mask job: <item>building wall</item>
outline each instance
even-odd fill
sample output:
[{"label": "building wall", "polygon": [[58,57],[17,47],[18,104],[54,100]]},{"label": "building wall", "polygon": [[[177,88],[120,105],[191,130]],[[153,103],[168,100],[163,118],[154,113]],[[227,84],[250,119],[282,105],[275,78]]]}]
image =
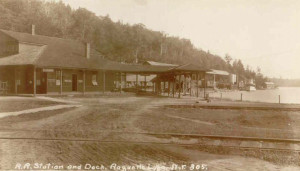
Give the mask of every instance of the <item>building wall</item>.
[{"label": "building wall", "polygon": [[14,83],[15,85],[14,76],[14,69],[13,67],[9,67],[5,66],[7,67],[0,67],[0,82],[5,82],[7,84],[9,91],[8,89],[8,93],[13,93],[14,91]]},{"label": "building wall", "polygon": [[106,71],[105,74],[105,81],[106,79],[105,84],[106,82],[105,87],[106,91],[110,91],[114,89],[115,89],[115,85],[114,83],[116,80],[116,76],[115,78],[116,73],[114,72],[110,72]]},{"label": "building wall", "polygon": [[[15,71],[17,71],[16,76],[17,74],[16,78],[18,87],[17,93],[20,94],[32,94],[34,90],[33,89],[34,85],[33,76],[33,66],[30,66],[26,67],[20,67]],[[18,84],[18,80],[20,80],[20,84]]]},{"label": "building wall", "polygon": [[[89,92],[98,92],[103,91],[103,72],[93,71],[86,71],[86,91]],[[94,76],[94,80],[93,82],[93,78]],[[96,79],[96,83],[95,81]]]},{"label": "building wall", "polygon": [[62,85],[62,91],[65,92],[72,92],[72,75],[76,75],[77,77],[77,92],[82,92],[83,90],[83,72],[79,70],[69,70],[63,69],[62,72],[62,83],[61,80],[61,70],[59,69],[50,69],[46,68],[48,69],[44,69],[47,73],[47,92],[55,92],[59,93],[60,91],[61,83]]},{"label": "building wall", "polygon": [[[85,71],[85,91],[88,92],[102,92],[103,90],[103,71]],[[81,70],[73,70],[63,69],[62,73],[63,77],[62,84],[62,91],[65,92],[72,92],[72,75],[76,75],[77,77],[77,91],[75,92],[83,92],[83,71]],[[53,72],[47,72],[47,78],[48,82],[47,87],[47,92],[60,92],[60,70],[58,69],[54,69]],[[109,91],[114,88],[114,74],[116,73],[110,72],[106,72],[105,75],[106,82],[106,86],[105,87],[106,91]]]},{"label": "building wall", "polygon": [[[7,93],[12,94],[34,94],[34,66],[6,66],[4,67],[0,67],[0,82],[4,82],[8,84],[8,89]],[[60,69],[42,68],[36,68],[36,94],[56,93],[60,93]],[[77,76],[77,92],[83,92],[83,70],[77,70],[63,69],[62,74],[63,72],[62,92],[72,92],[72,74]],[[103,71],[86,71],[85,74],[86,85],[85,92],[103,92],[103,83],[104,79],[103,75]],[[117,74],[114,72],[105,72],[105,84],[106,82],[105,91],[112,91],[115,87],[114,82],[116,78],[115,75]]]},{"label": "building wall", "polygon": [[8,66],[4,67],[1,67],[0,70],[0,82],[6,82],[8,86],[8,92],[6,93],[15,94],[13,93],[24,94],[29,94],[33,93],[33,66]]}]

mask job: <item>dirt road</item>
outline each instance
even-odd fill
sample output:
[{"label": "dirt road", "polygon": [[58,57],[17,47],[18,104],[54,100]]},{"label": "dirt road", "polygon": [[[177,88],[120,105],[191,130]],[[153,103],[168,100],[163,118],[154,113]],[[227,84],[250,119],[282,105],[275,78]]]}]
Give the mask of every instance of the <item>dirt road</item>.
[{"label": "dirt road", "polygon": [[[71,100],[79,102],[83,106],[76,108],[52,111],[8,117],[0,119],[0,136],[8,139],[0,139],[0,169],[15,169],[18,163],[23,164],[30,163],[32,167],[35,163],[57,165],[63,165],[65,170],[69,164],[75,166],[90,164],[93,165],[104,165],[107,169],[117,170],[110,167],[113,162],[119,165],[134,165],[143,164],[160,165],[185,164],[189,166],[193,164],[205,165],[208,170],[263,170],[262,169],[269,170],[300,169],[295,167],[280,166],[258,159],[227,155],[210,154],[191,147],[188,148],[175,145],[127,143],[118,141],[132,141],[137,142],[148,141],[163,142],[164,140],[149,135],[135,134],[131,132],[144,132],[146,131],[137,126],[141,115],[147,123],[147,113],[151,112],[160,105],[170,103],[170,99],[164,98],[142,97],[131,97],[91,98],[76,98]],[[181,102],[173,98],[172,103],[179,103]],[[31,139],[13,139],[15,138],[33,138]],[[153,127],[158,126],[153,123]],[[84,140],[93,140],[91,141],[82,141]]]}]

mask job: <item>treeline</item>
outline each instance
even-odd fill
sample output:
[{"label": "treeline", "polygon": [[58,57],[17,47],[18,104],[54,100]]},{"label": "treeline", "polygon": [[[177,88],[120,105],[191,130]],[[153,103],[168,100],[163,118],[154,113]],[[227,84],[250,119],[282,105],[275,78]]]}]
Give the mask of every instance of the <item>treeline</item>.
[{"label": "treeline", "polygon": [[93,13],[83,8],[72,10],[70,6],[60,2],[48,2],[37,0],[0,0],[0,28],[10,30],[30,33],[32,24],[36,25],[36,34],[75,39],[82,41],[90,42],[92,46],[109,59],[121,62],[132,63],[138,61],[152,60],[154,61],[179,64],[193,63],[208,68],[224,70],[236,73],[242,79],[254,78],[257,72],[252,70],[248,67],[245,68],[240,60],[232,60],[228,54],[225,58],[225,60],[221,57],[199,49],[194,47],[190,40],[177,37],[167,36],[163,32],[153,31],[148,29],[142,24],[131,25],[120,22],[113,22],[109,16],[97,16]]}]

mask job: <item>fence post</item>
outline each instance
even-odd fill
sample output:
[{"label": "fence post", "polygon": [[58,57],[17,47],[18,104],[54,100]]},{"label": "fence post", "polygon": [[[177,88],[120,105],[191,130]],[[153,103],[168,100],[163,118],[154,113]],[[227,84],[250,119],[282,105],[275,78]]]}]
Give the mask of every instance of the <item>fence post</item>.
[{"label": "fence post", "polygon": [[280,94],[279,96],[279,105],[281,103]]},{"label": "fence post", "polygon": [[241,101],[243,101],[243,94],[241,92]]}]

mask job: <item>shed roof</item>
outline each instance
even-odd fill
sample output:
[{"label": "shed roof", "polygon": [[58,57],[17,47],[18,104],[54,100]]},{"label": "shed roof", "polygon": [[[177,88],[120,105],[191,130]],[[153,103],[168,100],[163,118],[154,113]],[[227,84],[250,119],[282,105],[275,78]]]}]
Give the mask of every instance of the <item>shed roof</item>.
[{"label": "shed roof", "polygon": [[210,71],[210,70],[194,64],[184,64],[186,65],[182,65],[177,67],[172,68],[171,71],[184,72],[205,72]]},{"label": "shed roof", "polygon": [[172,67],[162,66],[154,66],[131,64],[127,64],[119,63],[111,61],[106,60],[106,61],[101,63],[100,66],[101,69],[108,70],[118,71],[122,72],[139,73],[159,73],[166,72]]},{"label": "shed roof", "polygon": [[208,74],[212,74],[219,75],[227,76],[230,74],[226,71],[220,70],[211,69],[211,71],[206,73]]},{"label": "shed roof", "polygon": [[146,61],[142,64],[145,65],[160,66],[173,66],[174,67],[179,65],[173,64],[164,63],[152,61]]}]

